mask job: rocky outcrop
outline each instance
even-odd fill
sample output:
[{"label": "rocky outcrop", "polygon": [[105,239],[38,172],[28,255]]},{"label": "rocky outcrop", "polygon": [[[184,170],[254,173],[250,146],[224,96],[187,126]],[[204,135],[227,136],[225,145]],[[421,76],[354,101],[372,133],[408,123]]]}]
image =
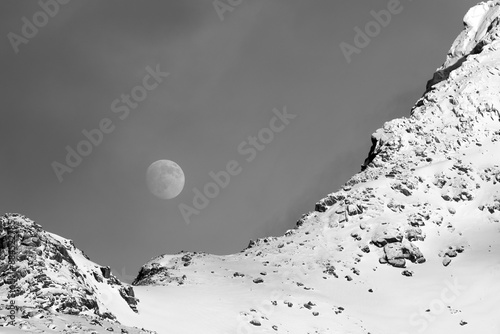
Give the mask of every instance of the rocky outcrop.
[{"label": "rocky outcrop", "polygon": [[399,267],[404,268],[406,265],[406,261],[407,259],[414,263],[420,264],[426,262],[425,258],[419,248],[410,242],[395,242],[384,245],[384,256],[380,260],[381,263],[387,263],[395,267]]},{"label": "rocky outcrop", "polygon": [[[453,217],[461,207],[481,198],[482,203],[477,207],[488,222],[499,222],[500,200],[496,192],[485,194],[481,188],[484,183],[500,182],[500,172],[498,165],[486,166],[465,157],[472,152],[479,152],[478,148],[497,143],[500,139],[500,101],[498,97],[498,78],[500,74],[497,51],[500,47],[500,2],[488,1],[473,7],[464,18],[465,29],[455,41],[444,64],[439,68],[427,85],[424,95],[418,100],[409,117],[389,121],[372,135],[370,151],[362,166],[362,171],[351,178],[342,189],[325,197],[316,203],[315,212],[328,214],[328,228],[345,229],[358,225],[363,233],[356,230],[350,234],[356,241],[362,241],[368,231],[367,239],[379,253],[380,262],[397,267],[405,267],[409,262],[417,264],[425,263],[426,258],[437,254],[423,254],[419,248],[420,242],[425,242],[430,223],[439,229],[432,232],[457,234],[453,238],[462,238],[461,232],[456,230]],[[440,164],[433,175],[417,174],[417,170],[432,170],[435,164]],[[443,255],[443,265],[448,266],[455,253]],[[479,154],[492,154],[495,148],[490,146]],[[370,250],[361,243],[358,248]],[[301,220],[299,227],[303,225],[305,220]]]},{"label": "rocky outcrop", "polygon": [[166,265],[151,261],[143,266],[141,268],[136,278],[131,284],[139,286],[144,285],[167,285],[171,284],[182,285],[187,278],[187,275],[176,275],[176,272],[181,268],[189,265],[196,254],[192,253],[175,257],[171,265]]},{"label": "rocky outcrop", "polygon": [[139,299],[135,298],[135,294],[132,286],[121,286],[119,290],[120,295],[127,303],[134,312],[138,312],[137,307],[137,306]]},{"label": "rocky outcrop", "polygon": [[328,207],[332,206],[338,202],[344,200],[345,198],[344,196],[336,194],[332,194],[322,199],[318,202],[316,203],[315,207],[315,211],[322,212],[326,211]]},{"label": "rocky outcrop", "polygon": [[[117,296],[121,296],[133,311],[137,312],[137,305],[138,301],[134,296],[132,287],[125,286],[113,275],[108,267],[101,267],[88,260],[85,254],[76,248],[72,241],[59,237],[44,231],[40,225],[20,214],[8,213],[0,218],[0,289],[6,290],[6,298],[21,298],[25,300],[36,309],[75,315],[82,314],[92,314],[102,318],[115,319],[115,317],[97,296],[100,282],[115,289]],[[82,258],[85,263],[79,263],[75,262],[75,256]]]}]

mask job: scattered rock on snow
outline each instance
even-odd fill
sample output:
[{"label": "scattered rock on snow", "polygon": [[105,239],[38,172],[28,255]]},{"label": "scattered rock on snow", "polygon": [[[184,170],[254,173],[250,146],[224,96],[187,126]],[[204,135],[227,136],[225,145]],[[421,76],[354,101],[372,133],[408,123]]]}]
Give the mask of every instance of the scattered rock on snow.
[{"label": "scattered rock on snow", "polygon": [[254,319],[250,321],[250,325],[251,324],[255,326],[261,326],[261,325],[260,321],[259,321],[255,319]]},{"label": "scattered rock on snow", "polygon": [[402,270],[402,275],[405,276],[409,277],[413,276],[413,271],[405,270],[403,272]]}]

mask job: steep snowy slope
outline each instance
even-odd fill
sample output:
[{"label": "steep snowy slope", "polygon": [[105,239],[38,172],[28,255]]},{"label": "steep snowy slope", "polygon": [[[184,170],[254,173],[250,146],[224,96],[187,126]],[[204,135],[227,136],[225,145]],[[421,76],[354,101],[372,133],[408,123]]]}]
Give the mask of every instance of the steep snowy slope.
[{"label": "steep snowy slope", "polygon": [[[218,256],[202,253],[183,253],[156,257],[143,266],[133,284],[133,291],[113,279],[101,285],[93,274],[103,272],[66,241],[51,234],[45,234],[66,247],[75,264],[62,259],[65,268],[79,269],[83,279],[57,268],[67,282],[92,291],[88,297],[99,305],[84,311],[89,316],[109,312],[120,324],[112,319],[106,325],[93,327],[96,332],[104,333],[106,326],[128,330],[143,328],[162,334],[307,333],[399,334],[410,333],[500,333],[500,127],[500,3],[489,1],[473,7],[464,19],[465,29],[454,43],[444,64],[427,84],[427,91],[411,111],[410,117],[390,121],[372,135],[372,147],[360,173],[356,174],[338,191],[329,195],[317,203],[314,211],[303,216],[297,223],[297,228],[289,231],[284,236],[255,240],[241,253],[225,256]],[[61,320],[90,327],[87,318],[68,315],[67,309],[50,309],[41,317],[20,318],[37,299],[22,288],[19,295],[10,295],[3,300],[26,308],[19,311],[14,326],[4,327],[13,333],[22,324],[50,333],[63,331]],[[30,275],[16,277],[0,286],[1,297],[7,296],[6,284],[20,286]],[[84,298],[65,286],[63,296]],[[43,322],[48,317],[58,328],[50,332]],[[1,254],[9,254],[11,242],[6,241]],[[67,329],[67,333],[92,332],[80,329]],[[25,260],[18,258],[17,267],[25,266]],[[36,293],[48,293],[50,284]],[[47,274],[54,282],[58,277]],[[127,288],[126,299],[121,288]]]}]

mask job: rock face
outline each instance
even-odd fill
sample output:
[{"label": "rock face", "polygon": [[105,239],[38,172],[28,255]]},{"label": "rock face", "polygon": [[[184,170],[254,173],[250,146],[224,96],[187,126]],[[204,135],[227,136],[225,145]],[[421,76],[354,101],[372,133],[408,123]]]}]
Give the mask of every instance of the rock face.
[{"label": "rock face", "polygon": [[34,314],[41,310],[69,314],[91,314],[103,318],[114,319],[115,317],[97,295],[104,284],[112,290],[116,290],[116,295],[122,297],[124,302],[128,303],[131,309],[137,312],[137,300],[134,296],[133,288],[122,283],[112,275],[108,267],[101,267],[90,261],[85,254],[76,248],[72,241],[65,239],[44,231],[40,225],[20,214],[6,214],[0,218],[0,291],[8,298],[20,298],[33,306],[29,311],[23,310],[26,314]]},{"label": "rock face", "polygon": [[[164,255],[153,259],[141,267],[138,275],[131,285],[171,285],[169,284],[182,285],[186,281],[187,276],[183,274],[179,274],[179,269],[189,266],[195,259],[199,259],[205,257],[206,253],[189,252],[187,253],[182,252],[176,255],[172,255],[168,256]],[[155,260],[162,259],[161,264]],[[164,261],[168,258],[168,262]]]}]

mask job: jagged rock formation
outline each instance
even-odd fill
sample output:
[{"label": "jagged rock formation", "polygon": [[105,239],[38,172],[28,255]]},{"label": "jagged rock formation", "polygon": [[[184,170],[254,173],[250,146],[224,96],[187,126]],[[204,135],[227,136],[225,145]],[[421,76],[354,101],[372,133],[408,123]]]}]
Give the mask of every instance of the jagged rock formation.
[{"label": "jagged rock formation", "polygon": [[[136,278],[131,285],[143,285],[166,284],[174,283],[178,285],[182,285],[187,275],[177,276],[173,273],[181,267],[186,267],[190,265],[193,258],[197,256],[198,253],[194,252],[195,253],[188,253],[181,256],[174,256],[168,265],[161,265],[153,260],[150,261],[142,266]],[[206,253],[201,253],[198,255],[202,256]],[[180,253],[184,254],[184,252]]]},{"label": "jagged rock formation", "polygon": [[137,311],[138,299],[134,297],[134,292],[132,286],[126,286],[111,274],[109,267],[101,267],[90,261],[86,255],[75,247],[72,241],[44,231],[40,225],[20,214],[10,213],[0,217],[0,290],[7,299],[15,299],[30,306],[21,309],[22,316],[29,318],[47,311],[73,315],[94,315],[100,318],[114,320],[116,317],[107,308],[99,294],[100,285],[105,285],[119,294],[132,310]]}]

